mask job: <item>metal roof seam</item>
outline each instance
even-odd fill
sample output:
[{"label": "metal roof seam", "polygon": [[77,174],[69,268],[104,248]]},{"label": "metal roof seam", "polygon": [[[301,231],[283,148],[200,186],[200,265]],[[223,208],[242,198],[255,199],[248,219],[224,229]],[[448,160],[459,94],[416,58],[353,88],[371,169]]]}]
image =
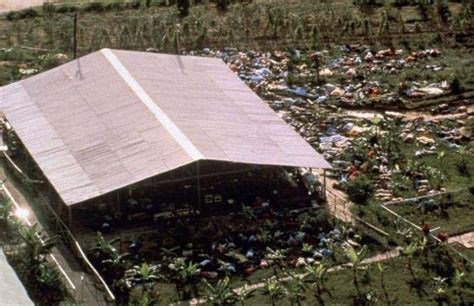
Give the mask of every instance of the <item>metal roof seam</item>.
[{"label": "metal roof seam", "polygon": [[149,109],[168,132],[188,154],[194,160],[204,159],[203,155],[167,115],[150,97],[139,83],[135,80],[127,69],[113,52],[109,49],[102,49],[101,52],[106,58],[127,84],[138,97],[143,104]]}]

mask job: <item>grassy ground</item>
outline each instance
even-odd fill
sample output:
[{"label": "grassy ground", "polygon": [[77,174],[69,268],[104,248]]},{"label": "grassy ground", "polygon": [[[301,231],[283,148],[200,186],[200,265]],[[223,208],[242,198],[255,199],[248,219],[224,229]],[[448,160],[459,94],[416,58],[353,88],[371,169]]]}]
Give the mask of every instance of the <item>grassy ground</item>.
[{"label": "grassy ground", "polygon": [[[384,263],[385,268],[384,277],[385,291],[381,284],[381,274],[378,268],[375,264],[370,266],[366,269],[358,272],[361,279],[360,291],[371,297],[373,302],[368,305],[379,304],[385,304],[389,303],[397,305],[437,305],[434,299],[436,287],[429,278],[418,293],[410,284],[412,277],[408,271],[406,265],[406,260],[399,258]],[[323,294],[323,300],[328,305],[346,305],[353,304],[357,295],[357,291],[352,284],[352,272],[350,269],[328,274],[327,287],[331,293],[331,297],[327,294]],[[246,302],[249,305],[257,305],[270,304],[270,297],[261,290],[256,293],[255,296]],[[303,304],[308,305],[317,305],[318,301],[313,295],[313,291],[306,291]],[[466,302],[474,300],[474,292],[470,291],[456,297],[463,297]],[[275,304],[280,305],[291,305],[290,301],[286,298],[282,298]],[[453,301],[457,298],[453,296]]]}]

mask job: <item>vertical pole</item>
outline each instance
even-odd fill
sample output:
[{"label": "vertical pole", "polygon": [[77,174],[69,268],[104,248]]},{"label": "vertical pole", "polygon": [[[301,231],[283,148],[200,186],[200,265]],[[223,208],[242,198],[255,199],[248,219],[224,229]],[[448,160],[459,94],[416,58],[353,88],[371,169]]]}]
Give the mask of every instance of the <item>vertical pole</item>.
[{"label": "vertical pole", "polygon": [[116,215],[119,215],[120,213],[120,190],[117,190],[116,195]]},{"label": "vertical pole", "polygon": [[72,211],[71,206],[68,206],[68,225],[70,230],[72,231]]},{"label": "vertical pole", "polygon": [[327,197],[326,195],[327,193],[326,187],[327,189],[326,180],[326,171],[324,168],[323,173],[323,184],[324,196],[325,200]]},{"label": "vertical pole", "polygon": [[73,53],[74,51],[73,58],[76,59],[77,57],[77,13],[74,13],[74,18],[73,35]]},{"label": "vertical pole", "polygon": [[198,204],[199,212],[201,213],[202,208],[201,197],[201,191],[200,174],[200,166],[199,161],[196,162],[197,168],[197,186]]},{"label": "vertical pole", "polygon": [[176,54],[180,55],[180,26],[179,23],[176,27],[175,44],[176,44],[175,48],[176,46]]}]

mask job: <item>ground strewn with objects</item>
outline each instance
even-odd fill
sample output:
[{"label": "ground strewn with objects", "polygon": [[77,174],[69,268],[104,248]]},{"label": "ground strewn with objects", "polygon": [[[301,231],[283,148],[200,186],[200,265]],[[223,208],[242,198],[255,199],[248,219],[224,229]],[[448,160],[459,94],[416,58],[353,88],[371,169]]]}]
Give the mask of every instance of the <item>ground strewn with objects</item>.
[{"label": "ground strewn with objects", "polygon": [[[209,173],[219,167],[207,163],[165,174],[164,179],[138,186],[139,181],[110,196],[117,207],[98,202],[83,208],[64,210],[51,195],[43,167],[30,158],[20,139],[28,139],[30,146],[41,146],[41,141],[19,134],[2,118],[3,139],[10,151],[2,152],[3,197],[0,203],[0,243],[35,304],[52,305],[62,303],[165,305],[207,304],[212,305],[471,305],[474,301],[474,5],[469,1],[436,1],[426,4],[415,1],[279,1],[194,1],[188,9],[185,1],[145,1],[59,1],[43,4],[39,1],[20,7],[0,3],[0,86],[34,77],[57,67],[78,67],[88,73],[100,66],[73,58],[91,54],[121,54],[117,49],[148,52],[142,56],[164,53],[220,59],[233,73],[333,166],[329,169],[261,168],[239,164],[234,168],[220,165],[223,174],[219,179]],[[137,68],[129,63],[118,69],[115,60],[110,61],[134,92],[138,85],[152,99],[159,96],[164,84],[151,84],[158,73],[143,63]],[[161,106],[180,127],[193,129],[182,122],[190,110],[181,110],[181,117]],[[37,84],[27,80],[38,97],[28,97],[47,106],[47,94],[36,89]],[[118,129],[146,119],[128,114],[127,123],[116,120]],[[102,99],[98,91],[78,87],[73,91],[95,96],[93,102]],[[4,114],[14,111],[18,119],[23,110],[10,103]],[[63,88],[69,88],[75,75],[65,73]],[[32,134],[42,123],[33,121],[27,128]],[[32,213],[26,218],[11,199]],[[122,53],[118,64],[137,55]],[[223,114],[224,103],[215,105],[215,113]],[[196,191],[199,198],[198,209],[192,203]],[[253,135],[242,131],[238,136],[241,140]],[[50,162],[47,169],[64,171]],[[187,63],[176,57],[180,70]],[[105,65],[92,74],[108,72]],[[192,179],[204,173],[206,178],[196,182]],[[77,200],[86,194],[70,192]],[[196,119],[196,130],[206,125]],[[187,86],[163,79],[172,86]],[[29,217],[39,225],[26,224]],[[85,254],[79,255],[76,240]],[[212,80],[229,86],[226,80]],[[116,86],[118,79],[105,86]],[[200,97],[210,100],[208,92]],[[130,93],[122,91],[121,98]]]}]

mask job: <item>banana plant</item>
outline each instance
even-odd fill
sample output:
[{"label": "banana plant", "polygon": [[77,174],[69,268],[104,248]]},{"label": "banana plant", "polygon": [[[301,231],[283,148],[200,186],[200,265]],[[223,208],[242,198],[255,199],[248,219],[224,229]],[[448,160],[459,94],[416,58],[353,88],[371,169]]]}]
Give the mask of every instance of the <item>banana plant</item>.
[{"label": "banana plant", "polygon": [[55,267],[48,263],[49,262],[44,261],[39,264],[36,273],[35,277],[38,288],[45,301],[60,301],[65,293],[64,288],[62,285],[60,273]]},{"label": "banana plant", "polygon": [[89,249],[89,253],[91,253],[93,258],[97,260],[97,261],[101,263],[106,260],[113,258],[118,253],[117,249],[113,246],[120,241],[120,238],[115,238],[111,240],[105,239],[101,233],[97,231],[95,242],[95,246]]},{"label": "banana plant", "polygon": [[183,298],[188,298],[190,294],[188,286],[189,284],[196,291],[197,278],[200,274],[201,271],[198,264],[192,262],[186,263],[185,258],[175,258],[172,263],[167,266],[173,272],[171,278],[174,282],[176,286],[177,292],[182,292]]},{"label": "banana plant", "polygon": [[131,284],[149,284],[160,280],[164,278],[160,273],[161,265],[150,265],[147,263],[142,263],[141,265],[133,266],[131,270],[127,270],[127,278]]},{"label": "banana plant", "polygon": [[367,246],[364,245],[358,253],[352,246],[348,246],[344,248],[344,251],[345,255],[349,260],[351,264],[353,273],[353,283],[356,288],[358,288],[359,280],[358,282],[357,272],[364,258],[366,257],[367,253]]},{"label": "banana plant", "polygon": [[126,270],[129,265],[129,263],[127,259],[129,255],[128,253],[123,254],[119,254],[116,252],[110,254],[110,258],[108,259],[103,260],[102,263],[104,266],[108,274],[112,280],[116,279],[120,279],[124,275]]},{"label": "banana plant", "polygon": [[252,289],[250,285],[246,284],[245,283],[244,287],[240,288],[237,293],[236,298],[236,302],[240,302],[241,306],[245,306],[245,301],[254,296],[256,289],[253,288]]},{"label": "banana plant", "polygon": [[302,300],[306,299],[305,298],[305,294],[304,294],[308,287],[302,278],[298,276],[293,272],[287,272],[286,275],[292,280],[287,283],[287,284],[285,288],[285,294],[290,301],[291,305],[301,305]]},{"label": "banana plant", "polygon": [[380,273],[380,279],[381,287],[384,293],[387,305],[388,304],[390,304],[390,301],[387,290],[386,289],[385,280],[385,276],[386,266],[382,264],[384,263],[378,262],[377,265],[377,267]]},{"label": "banana plant", "polygon": [[447,283],[445,282],[449,279],[437,276],[433,278],[435,285],[434,293],[435,295],[434,299],[441,305],[447,302],[448,297],[446,287],[447,287]]},{"label": "banana plant", "polygon": [[284,288],[278,280],[274,278],[268,278],[265,284],[264,291],[265,294],[269,295],[270,299],[270,305],[275,306],[276,305],[276,301],[280,299],[284,296],[285,291]]},{"label": "banana plant", "polygon": [[137,265],[126,271],[124,276],[125,284],[129,290],[135,287],[141,288],[141,298],[138,304],[142,304],[144,300],[148,301],[150,305],[151,304],[156,303],[158,299],[158,293],[154,289],[156,283],[165,277],[160,273],[161,267],[160,265],[150,265],[147,263],[142,263],[141,265]]},{"label": "banana plant", "polygon": [[323,305],[322,297],[323,293],[328,293],[330,297],[331,295],[330,291],[327,288],[325,284],[327,280],[327,276],[328,270],[326,266],[322,263],[318,263],[306,266],[305,269],[304,279],[312,283],[314,288],[316,289],[314,294],[317,300]]},{"label": "banana plant", "polygon": [[418,243],[415,241],[412,242],[404,247],[401,251],[401,255],[407,258],[407,266],[413,278],[415,278],[415,272],[414,274],[413,266],[412,262],[415,255],[419,248]]},{"label": "banana plant", "polygon": [[302,248],[302,252],[305,254],[311,254],[313,252],[314,248],[314,246],[308,243],[303,243]]},{"label": "banana plant", "polygon": [[225,255],[233,259],[239,263],[239,264],[243,264],[247,262],[248,261],[247,257],[243,254],[233,249],[231,250],[229,250]]},{"label": "banana plant", "polygon": [[216,306],[221,305],[233,305],[237,300],[237,295],[231,287],[230,284],[230,278],[226,277],[218,281],[216,285],[212,285],[205,279],[202,280],[205,288],[205,296],[209,302]]},{"label": "banana plant", "polygon": [[20,258],[21,258],[24,269],[29,273],[35,274],[38,270],[41,263],[45,262],[47,255],[51,253],[51,251],[57,243],[60,238],[56,236],[52,237],[45,237],[40,240],[41,232],[37,230],[37,222],[33,226],[29,227],[21,227],[19,232],[20,236],[21,245],[19,251]]},{"label": "banana plant", "polygon": [[5,201],[5,200],[1,202],[0,203],[0,226],[1,226],[6,230],[4,231],[7,240],[11,240],[11,235],[16,232],[18,231],[14,230],[19,227],[19,221],[13,216],[12,211],[12,203],[9,201]]},{"label": "banana plant", "polygon": [[288,251],[288,249],[280,249],[274,250],[268,247],[266,249],[265,259],[269,261],[271,263],[273,263],[274,273],[275,276],[277,276],[277,269],[278,267],[282,267],[286,258],[286,254]]}]

